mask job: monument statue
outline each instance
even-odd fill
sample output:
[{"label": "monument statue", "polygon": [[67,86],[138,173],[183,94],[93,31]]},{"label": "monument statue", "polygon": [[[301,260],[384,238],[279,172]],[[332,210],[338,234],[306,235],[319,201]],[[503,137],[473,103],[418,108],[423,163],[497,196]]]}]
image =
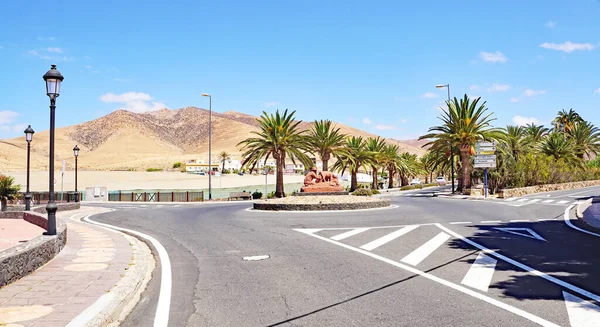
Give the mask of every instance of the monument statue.
[{"label": "monument statue", "polygon": [[312,193],[335,192],[339,192],[343,191],[343,187],[339,185],[338,178],[332,172],[326,171],[322,171],[317,174],[317,167],[312,167],[310,172],[307,173],[304,180],[304,187],[301,188],[301,192]]}]

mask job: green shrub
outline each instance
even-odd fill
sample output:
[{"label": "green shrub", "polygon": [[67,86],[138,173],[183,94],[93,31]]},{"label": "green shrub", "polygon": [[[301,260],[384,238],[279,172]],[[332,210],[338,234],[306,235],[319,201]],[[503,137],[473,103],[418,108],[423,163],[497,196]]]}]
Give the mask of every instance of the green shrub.
[{"label": "green shrub", "polygon": [[352,195],[359,196],[371,196],[373,195],[373,191],[370,189],[364,188],[360,188],[356,190],[352,193]]},{"label": "green shrub", "polygon": [[257,190],[256,191],[252,193],[252,198],[255,199],[261,199],[263,195],[263,193]]},{"label": "green shrub", "polygon": [[275,191],[272,191],[268,193],[267,198],[270,199],[275,198]]},{"label": "green shrub", "polygon": [[380,194],[380,191],[376,189],[373,189],[372,192],[373,195]]},{"label": "green shrub", "polygon": [[161,168],[147,168],[146,171],[149,172],[160,172],[164,170]]},{"label": "green shrub", "polygon": [[182,164],[181,162],[177,162],[173,164],[172,168],[176,169],[177,168],[181,168]]}]

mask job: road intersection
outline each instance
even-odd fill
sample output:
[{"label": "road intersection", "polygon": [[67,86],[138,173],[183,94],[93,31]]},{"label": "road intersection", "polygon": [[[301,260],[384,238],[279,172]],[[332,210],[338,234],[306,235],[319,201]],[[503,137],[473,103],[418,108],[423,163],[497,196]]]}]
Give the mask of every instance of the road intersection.
[{"label": "road intersection", "polygon": [[[506,205],[516,201],[471,201],[419,196],[390,196],[394,208],[378,211],[314,213],[287,213],[247,212],[248,203],[224,204],[147,205],[143,207],[133,204],[105,204],[118,210],[92,218],[99,221],[132,229],[151,235],[163,244],[171,259],[173,279],[173,292],[169,325],[186,326],[431,326],[459,325],[464,326],[597,326],[600,322],[600,237],[583,233],[566,224],[573,203],[598,192],[598,187],[584,190],[555,192],[526,198],[571,199],[569,206],[541,204],[537,201],[523,206]],[[141,302],[124,325],[129,326],[152,324],[152,312],[156,309],[159,284],[155,277]],[[241,260],[247,256],[264,258],[258,261]]]}]

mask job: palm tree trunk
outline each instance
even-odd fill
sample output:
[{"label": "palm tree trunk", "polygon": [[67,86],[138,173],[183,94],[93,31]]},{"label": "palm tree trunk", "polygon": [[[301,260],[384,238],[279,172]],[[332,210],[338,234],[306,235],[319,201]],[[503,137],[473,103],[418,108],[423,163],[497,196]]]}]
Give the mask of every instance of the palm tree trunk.
[{"label": "palm tree trunk", "polygon": [[0,211],[4,211],[3,212],[7,210],[7,201],[6,199],[2,199],[0,202],[0,207],[1,207]]},{"label": "palm tree trunk", "polygon": [[377,179],[378,169],[377,170],[376,166],[372,166],[372,171],[373,175],[372,180],[372,186],[371,188],[376,190],[377,188],[378,190],[378,177]]},{"label": "palm tree trunk", "polygon": [[222,166],[221,174],[223,174],[225,167],[224,169],[225,163],[225,162],[223,159]]},{"label": "palm tree trunk", "polygon": [[322,171],[328,171],[328,160],[330,159],[330,155],[328,154],[326,154],[322,156],[322,162],[323,164]]},{"label": "palm tree trunk", "polygon": [[463,144],[462,143],[460,149],[461,153],[461,167],[463,178],[463,192],[464,194],[465,190],[470,189],[471,185],[470,176],[470,155],[471,145],[467,143]]},{"label": "palm tree trunk", "polygon": [[276,160],[276,165],[277,169],[276,174],[276,188],[275,197],[280,198],[285,197],[284,188],[283,174],[283,170],[285,159],[284,155],[280,155]]},{"label": "palm tree trunk", "polygon": [[358,183],[357,182],[357,171],[354,171],[354,169],[351,173],[351,182],[350,191],[352,192],[356,190],[357,188]]},{"label": "palm tree trunk", "polygon": [[393,170],[389,169],[388,171],[389,181],[388,188],[393,188],[394,172]]}]

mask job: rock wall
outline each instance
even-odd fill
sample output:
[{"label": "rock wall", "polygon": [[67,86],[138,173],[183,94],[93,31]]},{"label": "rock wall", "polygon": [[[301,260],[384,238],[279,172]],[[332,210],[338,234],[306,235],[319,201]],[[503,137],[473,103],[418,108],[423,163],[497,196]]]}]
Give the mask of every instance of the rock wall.
[{"label": "rock wall", "polygon": [[498,192],[498,198],[507,198],[523,196],[529,194],[540,193],[554,191],[574,189],[593,186],[600,186],[600,180],[594,180],[592,181],[586,181],[566,183],[540,185],[521,188],[508,189],[504,189]]},{"label": "rock wall", "polygon": [[333,204],[329,203],[300,204],[280,203],[259,202],[255,202],[253,208],[257,210],[284,211],[318,211],[341,210],[353,210],[377,208],[388,207],[390,206],[390,199],[381,199],[377,201],[346,203],[337,203]]}]

